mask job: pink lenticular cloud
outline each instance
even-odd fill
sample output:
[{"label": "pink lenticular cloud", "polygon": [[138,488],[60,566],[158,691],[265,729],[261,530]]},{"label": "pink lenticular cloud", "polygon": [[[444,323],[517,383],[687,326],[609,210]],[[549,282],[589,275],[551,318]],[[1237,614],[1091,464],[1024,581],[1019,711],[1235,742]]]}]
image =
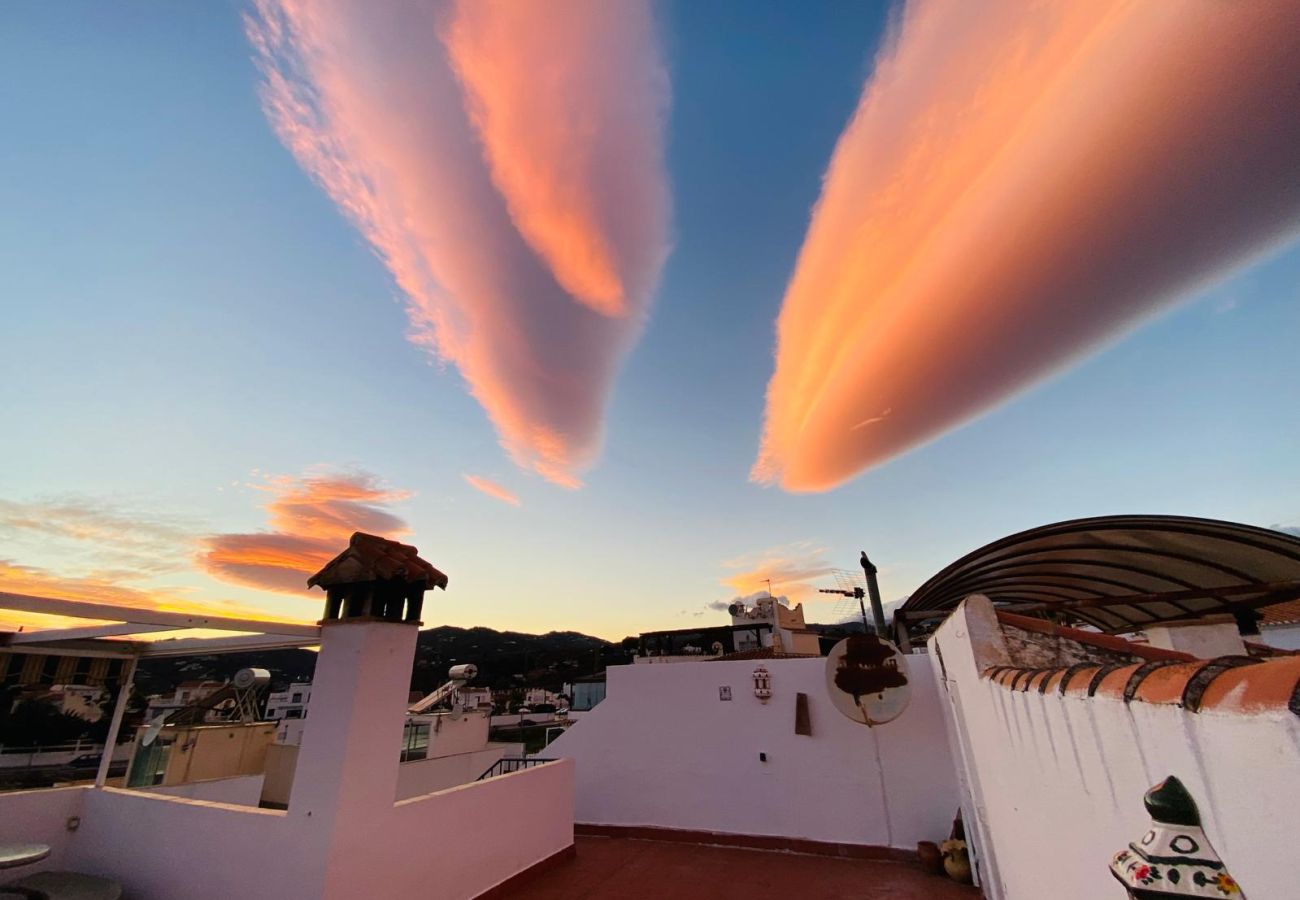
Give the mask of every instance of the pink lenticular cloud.
[{"label": "pink lenticular cloud", "polygon": [[753,477],[797,491],[826,490],[959,424],[1158,311],[1200,284],[1297,233],[1300,212],[1300,3],[1266,0],[1153,2],[1105,0],[1027,4],[1020,0],[911,0],[834,152],[779,319],[775,372],[768,388],[765,430]]},{"label": "pink lenticular cloud", "polygon": [[599,450],[604,407],[621,361],[639,334],[667,249],[668,197],[662,159],[668,83],[646,1],[527,4],[469,0],[441,6],[407,0],[369,2],[260,0],[245,26],[264,75],[263,107],[285,145],[364,233],[407,296],[413,340],[455,365],[487,412],[512,459],[557,483],[574,487]]},{"label": "pink lenticular cloud", "polygon": [[333,472],[321,470],[298,478],[278,476],[257,487],[270,497],[265,506],[270,529],[251,533],[230,533],[207,536],[195,561],[199,568],[214,578],[259,589],[298,595],[307,593],[306,579],[346,547],[353,532],[361,531],[397,539],[409,532],[406,522],[388,510],[389,506],[409,497],[409,493],[384,487],[374,476],[363,472]]},{"label": "pink lenticular cloud", "polygon": [[522,506],[521,501],[517,495],[504,486],[488,478],[470,474],[463,474],[464,480],[474,488],[490,497],[504,503],[515,506]]},{"label": "pink lenticular cloud", "polygon": [[509,0],[459,0],[442,34],[454,68],[464,86],[473,123],[482,142],[492,175],[522,236],[550,268],[560,285],[592,309],[614,316],[628,313],[628,295],[645,297],[662,260],[666,197],[659,171],[663,112],[667,105],[667,78],[660,63],[649,8],[645,3],[552,3]]}]

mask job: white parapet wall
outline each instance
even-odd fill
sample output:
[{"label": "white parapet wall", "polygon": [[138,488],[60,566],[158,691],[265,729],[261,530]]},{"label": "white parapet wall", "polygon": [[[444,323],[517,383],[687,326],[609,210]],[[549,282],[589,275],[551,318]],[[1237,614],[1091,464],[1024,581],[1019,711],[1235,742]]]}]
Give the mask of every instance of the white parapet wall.
[{"label": "white parapet wall", "polygon": [[274,898],[278,900],[355,900],[359,898],[420,897],[429,900],[471,900],[544,860],[573,851],[573,763],[560,760],[508,775],[397,801],[399,754],[406,716],[406,697],[417,633],[415,623],[359,618],[322,625],[320,655],[316,663],[311,712],[297,756],[287,811],[111,788],[54,790],[0,795],[0,833],[12,840],[49,843],[54,849],[51,865],[119,881],[131,900],[228,900],[232,898]]},{"label": "white parapet wall", "polygon": [[[135,791],[78,787],[0,794],[0,840],[49,843],[54,849],[46,865],[23,869],[24,873],[54,866],[119,880],[134,900],[226,900],[237,897],[288,900],[350,900],[365,897],[420,897],[429,900],[470,900],[513,875],[570,847],[573,841],[573,764],[562,761],[398,802],[371,819],[346,823],[344,843],[335,841],[307,815]],[[68,818],[77,816],[76,831],[68,831]]]},{"label": "white parapet wall", "polygon": [[500,743],[492,742],[482,749],[407,762],[399,766],[396,800],[403,800],[465,784],[475,781],[503,757],[523,757],[525,745],[517,743]]},{"label": "white parapet wall", "polygon": [[42,862],[19,870],[23,875],[47,869],[59,869],[68,867],[69,847],[81,823],[83,800],[89,790],[83,786],[0,793],[0,843],[43,843],[51,847],[51,854]]},{"label": "white parapet wall", "polygon": [[[664,666],[624,666],[609,668],[607,699],[546,748],[546,756],[572,758],[576,764],[576,820],[583,824],[665,828],[843,844],[914,849],[918,841],[946,839],[958,806],[958,791],[935,680],[926,657],[908,657],[908,674],[912,687],[911,705],[897,721],[871,728],[850,721],[833,708],[826,691],[825,658],[762,659],[771,676],[772,697],[765,705],[753,694],[754,661],[703,661]],[[812,735],[795,734],[796,693],[808,696]],[[720,688],[729,688],[732,700],[720,700]]]},{"label": "white parapet wall", "polygon": [[1272,661],[1225,671],[1206,690],[1197,713],[1183,707],[1178,698],[1200,662],[1179,663],[1146,675],[1147,684],[1126,702],[1122,692],[1138,666],[1127,666],[1098,680],[1094,694],[1088,694],[1095,671],[1018,670],[1018,678],[995,666],[1015,666],[990,602],[979,596],[965,600],[929,641],[935,672],[941,675],[951,734],[960,761],[968,834],[975,843],[988,900],[1122,900],[1126,893],[1107,871],[1112,855],[1145,836],[1151,820],[1142,804],[1144,792],[1170,775],[1178,777],[1196,800],[1208,838],[1250,900],[1300,898],[1294,865],[1300,838],[1300,719],[1286,707],[1300,673],[1300,659]]},{"label": "white parapet wall", "polygon": [[144,789],[146,792],[190,799],[210,801],[241,806],[258,807],[263,793],[264,777],[262,773],[248,775],[242,775],[191,782],[168,786],[156,786]]}]

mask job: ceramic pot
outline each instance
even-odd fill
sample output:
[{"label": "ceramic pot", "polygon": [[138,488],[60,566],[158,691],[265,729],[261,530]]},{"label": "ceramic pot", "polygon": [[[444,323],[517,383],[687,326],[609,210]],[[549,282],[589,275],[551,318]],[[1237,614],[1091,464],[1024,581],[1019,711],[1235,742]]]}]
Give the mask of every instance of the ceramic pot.
[{"label": "ceramic pot", "polygon": [[969,884],[973,883],[969,854],[965,841],[952,839],[944,842],[941,848],[943,852],[943,866],[945,871],[951,879],[963,884]]},{"label": "ceramic pot", "polygon": [[920,841],[917,846],[917,853],[920,864],[923,870],[930,874],[937,875],[944,873],[943,855],[936,843],[929,841]]}]

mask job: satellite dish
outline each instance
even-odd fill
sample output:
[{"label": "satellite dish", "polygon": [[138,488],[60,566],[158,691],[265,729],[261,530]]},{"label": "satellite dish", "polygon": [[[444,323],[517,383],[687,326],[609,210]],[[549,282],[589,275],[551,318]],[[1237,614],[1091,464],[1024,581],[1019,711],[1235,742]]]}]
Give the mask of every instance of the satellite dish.
[{"label": "satellite dish", "polygon": [[731,616],[736,617],[743,616],[745,612],[745,605],[741,602],[737,601],[732,603],[728,607],[728,612]]},{"label": "satellite dish", "polygon": [[158,716],[147,725],[141,737],[141,744],[146,747],[151,745],[154,742],[164,726],[168,714],[165,713]]},{"label": "satellite dish", "polygon": [[721,642],[715,640],[712,645],[712,650],[715,655],[721,655],[725,649]]},{"label": "satellite dish", "polygon": [[245,668],[238,671],[232,679],[232,686],[236,689],[242,691],[268,684],[270,680],[270,673],[267,669],[255,668]]},{"label": "satellite dish", "polygon": [[894,645],[871,634],[853,635],[839,642],[829,653],[826,662],[827,689],[832,703],[839,712],[856,722],[870,726],[887,723],[901,715],[910,702],[911,689],[904,658]]}]

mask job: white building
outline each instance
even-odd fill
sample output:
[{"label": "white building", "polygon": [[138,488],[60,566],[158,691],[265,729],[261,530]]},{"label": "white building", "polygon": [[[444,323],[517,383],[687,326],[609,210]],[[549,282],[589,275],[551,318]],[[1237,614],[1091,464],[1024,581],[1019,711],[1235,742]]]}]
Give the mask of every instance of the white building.
[{"label": "white building", "polygon": [[[259,623],[258,628],[305,628],[295,640],[322,646],[302,746],[280,748],[296,761],[281,810],[240,806],[217,794],[210,781],[184,797],[98,787],[0,794],[0,841],[38,841],[52,848],[44,866],[120,880],[135,899],[265,897],[299,900],[418,896],[448,900],[529,895],[522,878],[548,879],[532,896],[674,896],[687,878],[702,893],[738,867],[720,862],[718,844],[786,852],[745,855],[753,885],[772,886],[763,873],[786,866],[789,896],[923,896],[937,900],[1104,900],[1124,895],[1110,867],[1140,855],[1161,834],[1159,870],[1200,868],[1195,896],[1286,898],[1294,896],[1295,811],[1300,799],[1300,657],[1244,644],[1231,623],[1199,618],[1264,604],[1300,584],[1300,544],[1243,529],[1204,541],[1205,522],[1143,523],[1074,523],[972,554],[912,595],[899,623],[931,652],[898,655],[871,634],[848,638],[847,653],[824,658],[770,653],[757,660],[696,658],[671,665],[610,667],[607,698],[549,746],[546,759],[502,759],[479,778],[483,711],[463,707],[411,717],[406,701],[420,610],[400,544],[382,543],[383,569],[341,556],[354,583],[333,578],[321,627]],[[944,841],[947,864],[969,858],[980,891],[920,873],[918,844]],[[1044,611],[1029,582],[1073,586],[1048,611],[1092,624],[1088,632],[1031,615]],[[1120,593],[1109,567],[1176,586],[1164,592]],[[429,728],[424,758],[399,763],[398,743],[412,725]],[[668,844],[695,846],[687,861],[655,866]],[[1007,594],[1002,606],[965,586],[969,577]],[[1185,792],[1177,809],[1149,798],[1172,785]],[[1151,641],[1142,645],[1113,633],[1139,622]],[[947,843],[960,808],[965,838]],[[163,625],[167,614],[119,610]],[[1125,873],[1150,879],[1150,868],[1134,863]]]},{"label": "white building", "polygon": [[806,626],[802,604],[790,609],[781,599],[770,597],[758,598],[752,607],[738,599],[728,607],[731,625],[643,633],[639,636],[637,653],[633,661],[638,664],[656,664],[697,661],[707,658],[723,658],[737,653],[764,654],[771,656],[820,656],[820,635]]},{"label": "white building", "polygon": [[[107,787],[102,768],[94,786],[0,793],[0,842],[37,842],[50,848],[47,856],[23,870],[24,874],[58,870],[119,883],[133,900],[225,900],[232,897],[272,897],[282,900],[420,897],[454,900],[482,896],[534,866],[552,864],[573,855],[572,764],[564,761],[533,765],[505,776],[474,780],[483,769],[453,790],[433,785],[416,767],[448,758],[402,766],[398,752],[407,717],[408,691],[425,588],[445,585],[447,578],[416,556],[413,548],[358,533],[347,550],[314,580],[328,588],[325,622],[315,625],[203,617],[206,628],[247,633],[245,637],[139,642],[98,639],[93,651],[134,660],[140,657],[244,651],[250,646],[319,646],[309,718],[296,761],[287,809],[262,809],[222,802],[220,795],[189,796]],[[114,625],[81,628],[75,650],[86,646],[86,631],[110,629],[109,633],[192,627],[192,615],[0,594],[0,603],[54,615],[78,615]],[[71,651],[52,628],[48,646],[33,639],[10,652],[36,654]],[[113,732],[121,720],[128,691],[123,691],[115,708]]]},{"label": "white building", "polygon": [[151,720],[161,715],[167,715],[200,702],[225,686],[223,682],[210,680],[191,680],[180,683],[171,694],[153,695],[149,697],[146,712],[146,719]]},{"label": "white building", "polygon": [[534,709],[540,705],[556,705],[561,702],[558,694],[554,692],[541,688],[528,688],[525,694],[524,701],[524,705]]},{"label": "white building", "polygon": [[297,719],[306,718],[310,701],[312,682],[293,682],[286,690],[269,693],[266,702],[265,714],[267,719]]},{"label": "white building", "polygon": [[282,744],[299,745],[301,741],[311,696],[312,682],[292,682],[287,690],[270,693],[266,700],[265,718],[278,721],[276,742]]},{"label": "white building", "polygon": [[818,632],[807,629],[802,603],[791,608],[784,599],[769,596],[755,600],[754,606],[747,606],[744,601],[734,601],[728,609],[733,627],[762,623],[770,626],[771,645],[775,651],[792,654],[820,655],[820,645]]},{"label": "white building", "polygon": [[1300,599],[1263,608],[1259,626],[1260,634],[1257,640],[1271,647],[1291,651],[1300,651]]},{"label": "white building", "polygon": [[456,692],[455,703],[466,708],[493,707],[492,690],[487,687],[462,687]]}]

